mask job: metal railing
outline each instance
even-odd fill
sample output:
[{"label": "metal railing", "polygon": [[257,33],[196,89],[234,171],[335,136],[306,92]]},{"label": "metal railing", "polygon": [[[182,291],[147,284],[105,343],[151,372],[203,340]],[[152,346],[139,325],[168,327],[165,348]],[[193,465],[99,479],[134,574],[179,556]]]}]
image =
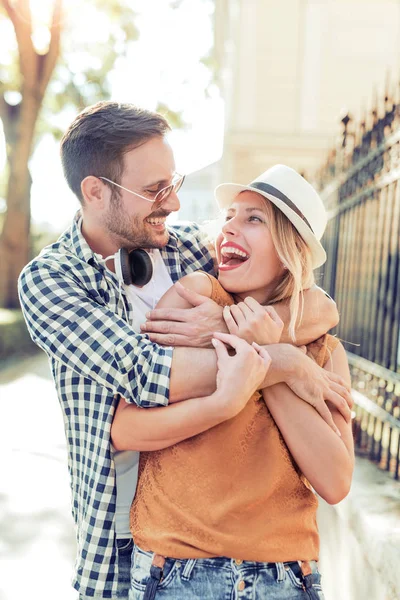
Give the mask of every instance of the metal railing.
[{"label": "metal railing", "polygon": [[400,376],[377,365],[348,352],[353,385],[353,397],[355,401],[355,417],[353,421],[353,430],[355,445],[358,453],[377,463],[379,467],[393,474],[395,479],[399,479],[400,475]]},{"label": "metal railing", "polygon": [[344,128],[341,147],[332,150],[325,165],[318,173],[318,185],[329,214],[329,221],[323,242],[329,259],[319,273],[320,283],[336,300],[342,318],[336,332],[347,349],[351,367],[355,401],[354,437],[357,449],[399,479],[400,427],[400,289],[399,273],[400,257],[400,101],[391,100],[387,92],[380,108],[375,108],[366,120],[353,127],[348,114],[342,121]]}]

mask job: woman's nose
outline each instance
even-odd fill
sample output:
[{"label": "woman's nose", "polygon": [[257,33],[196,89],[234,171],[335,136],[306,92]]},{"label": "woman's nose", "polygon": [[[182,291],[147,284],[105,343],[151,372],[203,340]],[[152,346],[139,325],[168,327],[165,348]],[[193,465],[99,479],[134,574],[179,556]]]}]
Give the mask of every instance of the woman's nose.
[{"label": "woman's nose", "polygon": [[227,221],[226,221],[222,227],[222,231],[224,234],[228,234],[235,235],[238,231],[237,223],[235,219],[236,218],[232,218]]}]

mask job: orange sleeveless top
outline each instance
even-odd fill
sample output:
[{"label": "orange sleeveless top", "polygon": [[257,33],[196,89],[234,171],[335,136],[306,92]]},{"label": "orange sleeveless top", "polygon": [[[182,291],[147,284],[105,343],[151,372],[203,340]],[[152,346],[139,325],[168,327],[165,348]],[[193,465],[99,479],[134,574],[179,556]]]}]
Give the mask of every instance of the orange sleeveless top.
[{"label": "orange sleeveless top", "polygon": [[[141,453],[138,488],[130,512],[131,531],[135,542],[140,548],[173,558],[200,558],[220,556],[252,561],[277,562],[296,560],[318,560],[319,538],[316,521],[317,498],[310,485],[297,467],[261,395],[257,392],[237,416],[216,426],[205,432],[163,450]],[[326,335],[308,346],[308,352],[322,367],[327,361],[330,353],[338,343],[332,336]],[[233,299],[220,285],[216,279],[210,277],[213,288],[211,298],[221,305],[233,305]]]}]

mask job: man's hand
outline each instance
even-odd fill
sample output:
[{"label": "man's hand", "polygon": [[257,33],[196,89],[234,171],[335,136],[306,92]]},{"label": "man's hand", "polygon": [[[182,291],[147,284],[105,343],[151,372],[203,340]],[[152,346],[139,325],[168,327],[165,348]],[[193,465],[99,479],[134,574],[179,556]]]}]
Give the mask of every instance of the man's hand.
[{"label": "man's hand", "polygon": [[253,297],[247,297],[244,301],[232,306],[225,306],[223,313],[224,319],[230,333],[239,337],[245,340],[249,343],[255,342],[260,345],[274,344],[280,341],[281,336],[284,325],[278,314],[273,307],[260,305]]},{"label": "man's hand", "polygon": [[[229,411],[231,417],[236,416],[244,407],[249,399],[260,386],[266,375],[271,363],[271,359],[266,349],[255,343],[251,345],[236,336],[216,332],[212,342],[215,348],[217,357],[217,389],[213,396],[221,399]],[[235,350],[235,354],[230,356],[225,344]]]},{"label": "man's hand", "polygon": [[194,307],[190,309],[164,308],[155,309],[146,315],[148,320],[141,327],[142,333],[146,333],[151,341],[166,346],[185,346],[201,348],[211,347],[211,339],[215,331],[228,332],[222,314],[222,307],[210,299],[184,287],[179,282],[175,284],[175,288],[179,295],[189,302]]},{"label": "man's hand", "polygon": [[[300,350],[287,344],[279,344],[266,347],[272,359],[271,369],[276,369],[279,373],[279,381],[287,384],[297,396],[314,407],[323,419],[336,431],[336,427],[333,422],[331,413],[326,404],[327,401],[332,403],[348,423],[351,418],[351,408],[353,404],[349,387],[343,378],[335,373],[322,368]],[[271,384],[268,381],[269,373],[268,373],[264,388]]]},{"label": "man's hand", "polygon": [[[336,304],[323,290],[314,284],[311,288],[303,291],[303,298],[304,304],[299,305],[303,307],[301,321],[298,320],[296,327],[296,345],[307,344],[317,339],[339,323],[339,316]],[[283,343],[294,343],[289,333],[288,329],[290,321],[290,302],[286,299],[274,304],[274,307],[283,321],[285,325],[280,341]]]}]

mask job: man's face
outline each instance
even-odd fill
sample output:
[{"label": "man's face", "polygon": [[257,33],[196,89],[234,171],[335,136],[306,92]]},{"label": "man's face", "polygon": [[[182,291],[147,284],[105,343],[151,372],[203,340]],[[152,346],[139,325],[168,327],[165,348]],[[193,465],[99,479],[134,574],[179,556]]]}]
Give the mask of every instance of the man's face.
[{"label": "man's face", "polygon": [[[129,249],[138,248],[161,248],[165,246],[169,237],[164,221],[171,212],[179,210],[180,206],[179,200],[174,190],[164,201],[160,207],[146,200],[119,188],[114,188],[119,196],[115,193],[110,198],[108,205],[103,217],[103,225],[117,246]],[[175,173],[175,164],[172,150],[165,138],[155,137],[137,148],[126,153],[124,157],[124,169],[120,185],[139,194],[153,199],[156,193],[170,184]]]}]

